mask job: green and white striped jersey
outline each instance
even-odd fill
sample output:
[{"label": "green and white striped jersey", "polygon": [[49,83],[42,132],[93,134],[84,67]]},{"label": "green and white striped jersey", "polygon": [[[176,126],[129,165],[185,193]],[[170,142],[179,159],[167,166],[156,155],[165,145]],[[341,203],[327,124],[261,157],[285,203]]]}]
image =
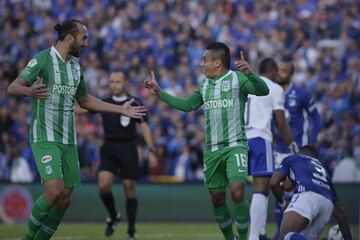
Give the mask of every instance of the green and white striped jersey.
[{"label": "green and white striped jersey", "polygon": [[39,99],[31,98],[32,110],[30,136],[30,143],[47,142],[55,142],[65,144],[77,144],[75,127],[74,108],[75,99],[87,94],[87,91],[80,65],[77,58],[73,57],[66,63],[54,47],[38,52],[29,62],[18,78],[24,79],[30,87],[39,78],[51,94],[47,99]]},{"label": "green and white striped jersey", "polygon": [[172,96],[164,92],[160,92],[160,99],[171,106],[183,111],[192,111],[204,104],[205,120],[205,150],[210,151],[215,151],[225,147],[238,146],[243,146],[247,147],[247,140],[244,129],[244,112],[248,94],[261,95],[267,95],[269,91],[265,83],[257,74],[253,73],[246,75],[241,72],[229,70],[226,74],[219,78],[215,79],[205,78],[194,93],[189,98],[180,98]]},{"label": "green and white striped jersey", "polygon": [[240,86],[241,86],[238,75],[233,71],[229,71],[227,74],[215,80],[211,79],[204,79],[198,89],[200,91],[204,105],[205,121],[205,131],[206,141],[205,148],[215,151],[224,147],[242,145],[247,147],[247,140],[244,129],[244,114],[245,104],[247,97],[247,91],[241,90]]}]

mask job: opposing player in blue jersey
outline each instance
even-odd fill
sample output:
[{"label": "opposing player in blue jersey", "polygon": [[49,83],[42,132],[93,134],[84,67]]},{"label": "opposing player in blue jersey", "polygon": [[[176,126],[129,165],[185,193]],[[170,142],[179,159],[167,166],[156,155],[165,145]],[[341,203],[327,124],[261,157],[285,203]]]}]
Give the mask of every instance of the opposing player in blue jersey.
[{"label": "opposing player in blue jersey", "polygon": [[288,124],[285,116],[284,99],[284,91],[278,84],[274,82],[278,75],[278,66],[275,60],[271,58],[264,58],[259,65],[259,72],[260,76],[269,88],[269,94],[265,96],[248,95],[245,113],[245,131],[248,139],[249,151],[249,173],[253,178],[253,191],[250,209],[250,225],[249,240],[259,240],[268,239],[265,235],[265,229],[267,214],[269,186],[269,182],[274,170],[274,164],[272,148],[272,143],[273,137],[271,129],[271,121],[274,118],[278,126],[279,132],[287,143],[291,147],[293,152],[297,151],[295,143],[291,135],[291,130]]},{"label": "opposing player in blue jersey", "polygon": [[[318,135],[322,127],[322,122],[314,101],[308,93],[304,89],[299,87],[292,83],[292,77],[295,71],[294,63],[283,61],[279,63],[279,69],[278,82],[285,92],[285,111],[287,120],[291,129],[292,135],[298,147],[308,144],[314,146],[316,143]],[[282,136],[275,131],[274,136],[274,155],[275,167],[277,167],[285,157],[291,154],[288,144]],[[277,202],[275,209],[276,218],[279,230],[282,217],[282,213],[280,207]],[[277,239],[278,232],[274,238]]]},{"label": "opposing player in blue jersey", "polygon": [[[311,97],[308,92],[292,83],[291,79],[295,71],[295,67],[293,63],[283,61],[279,63],[278,84],[282,87],[285,93],[285,101],[286,117],[292,132],[292,135],[298,147],[305,145],[310,145],[314,146],[316,143],[319,132],[320,133],[322,126],[322,122],[319,114],[317,110],[315,101]],[[274,150],[275,164],[279,165],[284,158],[291,153],[288,144],[280,134],[274,134],[275,142]]]},{"label": "opposing player in blue jersey", "polygon": [[[320,239],[321,232],[326,223],[330,220],[332,213],[338,222],[340,229],[345,240],[352,239],[350,228],[336,192],[332,184],[328,174],[321,162],[316,158],[317,154],[315,148],[309,145],[300,148],[298,154],[291,155],[285,158],[273,175],[270,181],[270,185],[275,198],[283,205],[284,215],[280,230],[280,239],[288,239],[290,240],[299,239],[297,234],[300,233],[310,240],[316,240]],[[283,187],[281,183],[285,181],[286,177],[290,180],[294,188],[295,193],[288,205],[283,198]]]}]

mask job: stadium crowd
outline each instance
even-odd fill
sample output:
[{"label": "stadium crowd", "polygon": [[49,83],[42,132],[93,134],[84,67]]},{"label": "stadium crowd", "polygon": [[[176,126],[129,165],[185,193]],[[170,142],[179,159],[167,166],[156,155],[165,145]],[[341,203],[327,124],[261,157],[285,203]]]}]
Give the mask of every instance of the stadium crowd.
[{"label": "stadium crowd", "polygon": [[[360,2],[355,0],[339,1],[317,0],[262,0],[258,1],[238,0],[218,1],[214,0],[188,1],[175,0],[149,1],[145,0],[127,1],[96,0],[92,1],[54,0],[42,0],[26,1],[11,0],[0,2],[0,162],[0,180],[30,182],[39,180],[28,139],[30,115],[30,98],[16,100],[6,95],[6,88],[16,77],[35,53],[53,45],[56,39],[56,32],[52,31],[55,24],[70,18],[79,18],[87,23],[89,34],[89,46],[83,50],[80,59],[90,94],[101,98],[109,95],[108,78],[110,71],[123,70],[129,80],[128,91],[148,106],[149,122],[157,148],[159,161],[156,167],[148,168],[146,162],[147,151],[143,139],[139,138],[139,151],[142,161],[144,176],[173,176],[176,181],[194,181],[202,179],[202,145],[204,134],[202,129],[204,118],[201,110],[187,114],[174,110],[152,98],[144,88],[142,82],[150,70],[154,70],[164,90],[178,96],[186,96],[192,93],[200,80],[201,70],[199,64],[205,46],[212,41],[221,41],[230,46],[234,59],[238,59],[240,50],[245,48],[248,61],[256,69],[260,60],[269,56],[279,60],[284,58],[294,61],[296,68],[293,81],[309,91],[316,101],[324,126],[319,136],[317,147],[320,157],[330,172],[345,161],[350,168],[360,172]],[[99,114],[77,115],[78,144],[83,180],[95,180],[99,158],[99,147],[103,141]],[[359,173],[344,181],[360,181]]]}]

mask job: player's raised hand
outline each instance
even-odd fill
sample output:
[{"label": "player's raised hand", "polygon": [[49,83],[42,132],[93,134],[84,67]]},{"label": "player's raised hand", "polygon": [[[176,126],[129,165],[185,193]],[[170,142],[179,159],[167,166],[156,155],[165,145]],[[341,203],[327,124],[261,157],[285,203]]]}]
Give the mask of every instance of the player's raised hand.
[{"label": "player's raised hand", "polygon": [[144,82],[145,89],[146,88],[147,88],[151,94],[155,96],[159,96],[161,90],[158,83],[157,83],[154,72],[152,70]]},{"label": "player's raised hand", "polygon": [[134,118],[140,118],[146,115],[147,110],[146,109],[144,106],[133,106],[132,104],[134,103],[134,99],[132,97],[132,99],[128,101],[124,104],[123,105],[123,110],[122,114],[123,114],[129,117]]},{"label": "player's raised hand", "polygon": [[240,54],[240,60],[235,61],[235,66],[242,72],[246,74],[250,74],[252,71],[252,70],[250,66],[245,59],[243,53],[243,51],[241,51]]},{"label": "player's raised hand", "polygon": [[41,99],[46,99],[51,95],[49,89],[45,88],[45,84],[43,84],[42,79],[43,78],[38,78],[32,85],[30,88],[30,90],[29,95],[34,98]]}]

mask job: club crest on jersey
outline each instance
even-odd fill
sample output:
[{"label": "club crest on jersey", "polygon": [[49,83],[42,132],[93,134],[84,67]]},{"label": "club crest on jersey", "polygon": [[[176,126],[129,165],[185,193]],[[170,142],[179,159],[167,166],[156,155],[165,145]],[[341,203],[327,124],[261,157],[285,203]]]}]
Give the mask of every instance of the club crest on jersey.
[{"label": "club crest on jersey", "polygon": [[229,91],[230,89],[230,81],[223,81],[222,84],[222,91]]},{"label": "club crest on jersey", "polygon": [[130,119],[131,120],[129,117],[122,115],[121,115],[120,119],[120,123],[123,127],[127,127],[130,123]]}]

